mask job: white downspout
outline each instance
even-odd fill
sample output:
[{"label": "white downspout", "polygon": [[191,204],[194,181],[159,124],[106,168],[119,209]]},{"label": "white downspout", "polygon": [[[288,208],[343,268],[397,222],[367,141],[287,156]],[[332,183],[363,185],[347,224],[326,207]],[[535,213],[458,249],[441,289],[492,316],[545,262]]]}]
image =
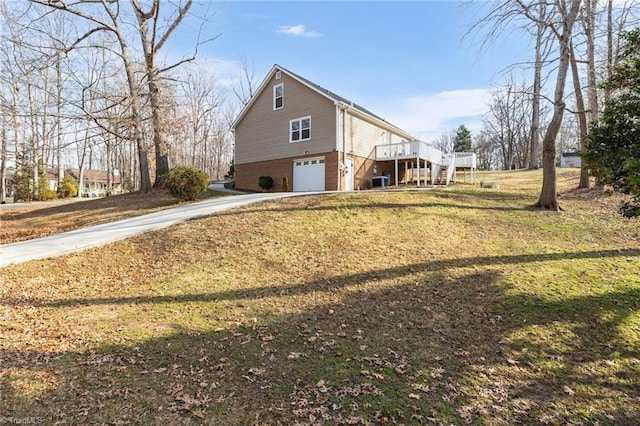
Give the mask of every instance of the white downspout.
[{"label": "white downspout", "polygon": [[[343,134],[342,137],[342,161],[343,169],[346,168],[346,110],[343,109],[343,112],[342,117],[343,115],[342,130]],[[340,185],[340,189],[343,190],[342,185],[342,179],[343,175],[341,172],[339,181]]]},{"label": "white downspout", "polygon": [[[336,142],[335,149],[338,154],[340,150],[340,107],[338,103],[335,103],[336,109]],[[340,165],[338,160],[337,169],[337,184],[338,182],[337,189],[340,190],[341,188],[340,169]],[[339,161],[339,154],[338,159]]]},{"label": "white downspout", "polygon": [[[338,166],[338,190],[343,190],[342,177],[342,171],[346,165],[346,113],[347,109],[352,109],[352,106],[349,105],[342,102],[336,102],[338,119],[338,127],[339,125],[339,118],[338,109],[342,111],[342,161],[343,169],[340,169],[340,163]],[[338,152],[340,152],[340,145],[338,141]],[[338,159],[340,160],[340,156]]]}]

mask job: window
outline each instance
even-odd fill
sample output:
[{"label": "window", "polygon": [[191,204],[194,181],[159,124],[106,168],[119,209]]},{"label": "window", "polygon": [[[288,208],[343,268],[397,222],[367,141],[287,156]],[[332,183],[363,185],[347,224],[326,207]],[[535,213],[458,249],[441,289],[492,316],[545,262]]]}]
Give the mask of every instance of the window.
[{"label": "window", "polygon": [[283,108],[284,92],[284,84],[281,83],[273,87],[273,109],[275,110]]},{"label": "window", "polygon": [[302,141],[310,139],[310,117],[299,118],[301,119],[290,120],[290,142],[295,142]]}]

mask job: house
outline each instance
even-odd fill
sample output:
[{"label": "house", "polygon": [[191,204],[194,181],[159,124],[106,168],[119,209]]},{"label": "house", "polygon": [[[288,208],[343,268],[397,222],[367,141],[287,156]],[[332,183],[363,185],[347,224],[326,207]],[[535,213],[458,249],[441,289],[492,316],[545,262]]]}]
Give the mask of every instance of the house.
[{"label": "house", "polygon": [[560,159],[560,167],[565,168],[581,168],[581,158],[578,152],[562,152]]},{"label": "house", "polygon": [[395,185],[415,183],[419,186],[428,183],[449,182],[455,169],[447,167],[449,159],[433,146],[416,139],[411,135],[364,108],[278,65],[274,66],[232,125],[235,136],[235,185],[237,189],[260,190],[258,183],[260,176],[271,176],[274,182],[273,190],[313,191],[366,189],[376,186]]},{"label": "house", "polygon": [[57,190],[58,178],[58,169],[56,168],[51,167],[47,167],[45,173],[46,179],[48,184],[48,188],[47,189],[54,192]]},{"label": "house", "polygon": [[[106,171],[96,170],[83,170],[82,188],[79,188],[79,195],[82,197],[92,197],[103,196],[108,193],[113,194],[117,194],[122,192],[121,178],[117,170],[114,170],[112,181],[112,187],[109,189],[108,173]],[[80,170],[76,168],[70,168],[66,171],[79,185],[80,179]]]},{"label": "house", "polygon": [[0,177],[3,179],[3,183],[2,187],[4,188],[4,198],[0,197],[3,203],[6,198],[13,197],[15,192],[15,172],[13,168],[10,170],[5,170],[4,176]]}]

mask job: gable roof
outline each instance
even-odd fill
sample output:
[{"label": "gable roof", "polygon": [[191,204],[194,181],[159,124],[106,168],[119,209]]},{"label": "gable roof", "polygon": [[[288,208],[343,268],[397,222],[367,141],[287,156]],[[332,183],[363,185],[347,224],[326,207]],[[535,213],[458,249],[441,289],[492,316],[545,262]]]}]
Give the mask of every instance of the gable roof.
[{"label": "gable roof", "polygon": [[293,79],[312,90],[337,104],[341,104],[350,108],[373,121],[385,127],[389,127],[397,132],[401,133],[409,139],[414,140],[415,138],[396,126],[388,122],[383,118],[375,114],[361,106],[337,94],[326,89],[319,85],[276,64],[275,64],[252,97],[242,110],[230,127],[234,130],[247,112],[252,106],[258,96],[265,88],[267,84],[273,77],[277,71],[281,71]]},{"label": "gable roof", "polygon": [[[107,171],[99,170],[89,170],[85,169],[83,175],[84,181],[97,182],[101,182],[105,183],[108,182],[108,176]],[[80,169],[75,168],[71,168],[66,170],[74,179],[79,180]],[[113,184],[119,184],[121,180],[120,174],[118,174],[113,176]]]}]

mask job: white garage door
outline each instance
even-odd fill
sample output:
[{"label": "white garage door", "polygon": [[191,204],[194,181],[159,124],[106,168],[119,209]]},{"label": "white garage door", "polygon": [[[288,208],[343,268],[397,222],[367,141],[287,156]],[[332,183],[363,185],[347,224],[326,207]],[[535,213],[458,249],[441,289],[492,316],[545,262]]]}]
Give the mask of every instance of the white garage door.
[{"label": "white garage door", "polygon": [[309,158],[294,160],[293,169],[293,191],[325,191],[325,157],[318,157],[316,158]]}]

